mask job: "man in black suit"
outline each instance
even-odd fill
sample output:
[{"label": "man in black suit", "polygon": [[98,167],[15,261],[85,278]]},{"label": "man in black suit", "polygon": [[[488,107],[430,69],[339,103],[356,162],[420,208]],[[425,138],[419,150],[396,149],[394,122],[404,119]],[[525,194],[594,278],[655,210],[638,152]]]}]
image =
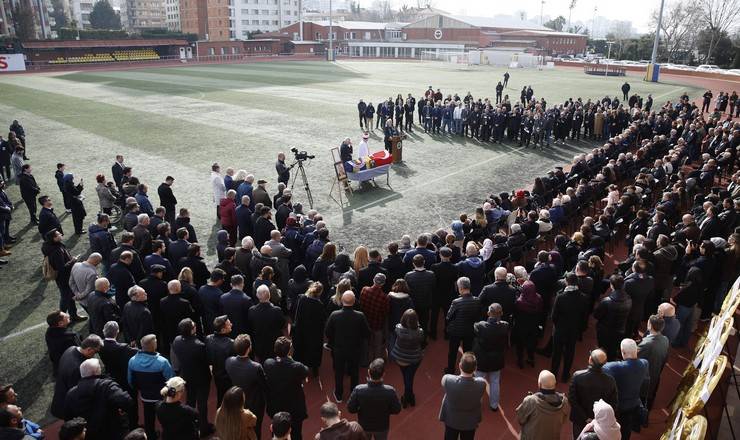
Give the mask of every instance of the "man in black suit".
[{"label": "man in black suit", "polygon": [[136,282],[142,281],[147,274],[144,269],[143,262],[138,252],[134,246],[134,236],[131,232],[125,231],[120,234],[119,246],[112,251],[110,255],[109,260],[111,263],[119,261],[120,257],[123,252],[128,251],[133,255],[130,268],[130,271]]},{"label": "man in black suit", "polygon": [[173,193],[171,187],[174,181],[173,176],[167,176],[162,184],[158,188],[158,193],[160,201],[160,206],[165,207],[165,218],[170,225],[174,225],[175,223],[177,200]]},{"label": "man in black suit", "polygon": [[115,261],[111,260],[112,264],[107,274],[108,279],[115,292],[114,295],[116,303],[121,310],[129,300],[128,293],[128,289],[135,285],[136,281],[132,273],[132,264],[135,257],[130,251],[123,251]]},{"label": "man in black suit", "polygon": [[271,221],[272,216],[270,207],[264,205],[259,212],[260,216],[255,223],[254,232],[254,236],[255,248],[260,249],[264,243],[271,239],[271,232],[277,228]]},{"label": "man in black suit", "polygon": [[387,282],[383,289],[387,294],[388,293],[392,284],[395,280],[391,281],[388,277],[388,270],[382,266],[382,259],[379,251],[374,249],[369,252],[369,259],[368,266],[360,270],[358,276],[358,289],[360,290],[364,287],[372,287],[374,276],[379,273],[386,275]]},{"label": "man in black suit", "polygon": [[182,287],[180,281],[173,280],[168,283],[168,296],[160,300],[160,307],[163,321],[162,330],[162,348],[161,352],[163,356],[170,358],[170,346],[179,333],[179,325],[182,320],[188,318],[194,320],[196,316],[193,308],[189,301],[181,296]]},{"label": "man in black suit", "polygon": [[201,340],[196,337],[196,326],[193,320],[188,317],[179,322],[178,327],[180,335],[176,337],[172,344],[172,352],[178,361],[179,369],[178,374],[186,381],[187,403],[192,407],[197,406],[199,415],[200,435],[205,437],[213,432],[213,427],[208,422],[208,397],[210,388],[211,376],[207,355],[206,346]]},{"label": "man in black suit", "polygon": [[24,164],[22,168],[22,172],[18,178],[21,196],[25,203],[29,212],[30,222],[36,226],[39,222],[36,216],[37,211],[36,200],[37,195],[40,193],[40,189],[32,173],[31,164]]},{"label": "man in black suit", "polygon": [[553,305],[552,314],[553,328],[553,350],[551,368],[551,372],[557,377],[560,366],[561,356],[563,356],[563,363],[562,382],[568,382],[576,344],[581,330],[581,321],[584,315],[584,309],[588,303],[588,299],[583,295],[578,287],[578,277],[573,272],[566,274],[566,286],[562,292],[558,294]]},{"label": "man in black suit", "polygon": [[385,367],[384,359],[378,358],[371,362],[368,369],[368,384],[359,385],[352,391],[347,406],[349,412],[358,414],[359,423],[365,431],[369,438],[387,438],[390,422],[390,416],[400,413],[402,406],[395,389],[383,382]]},{"label": "man in black suit", "polygon": [[[127,378],[129,361],[138,351],[127,344],[117,342],[120,327],[116,321],[107,321],[103,328],[103,334],[104,340],[102,348],[99,355],[105,366],[106,373],[115,380],[117,384],[133,398],[136,396],[131,388]],[[136,409],[128,412],[129,420],[129,426],[138,426],[138,398],[132,402],[136,407]]]},{"label": "man in black suit", "polygon": [[234,355],[234,340],[228,336],[232,329],[232,325],[227,316],[223,315],[215,318],[212,324],[214,333],[207,336],[205,342],[208,362],[211,366],[211,368],[217,393],[217,406],[220,407],[225,393],[232,385],[225,367],[226,360],[230,357]]},{"label": "man in black suit", "polygon": [[350,290],[341,296],[342,309],[333,312],[328,318],[325,329],[325,334],[328,341],[327,345],[331,348],[332,352],[335,378],[335,387],[334,396],[337,402],[342,402],[344,386],[343,382],[345,374],[350,375],[351,389],[355,388],[359,382],[359,365],[363,344],[370,336],[370,328],[365,316],[362,312],[354,311],[355,295]]},{"label": "man in black suit", "polygon": [[431,270],[435,276],[435,288],[433,292],[431,300],[429,332],[429,336],[433,339],[437,340],[437,324],[439,315],[441,310],[445,329],[444,333],[446,336],[446,322],[445,318],[449,309],[451,303],[455,296],[455,283],[458,277],[458,270],[451,261],[452,253],[451,249],[447,247],[442,247],[439,252],[441,261],[432,265]]},{"label": "man in black suit", "polygon": [[244,286],[244,279],[242,275],[234,275],[231,279],[231,291],[222,294],[219,301],[220,307],[220,312],[228,317],[232,325],[230,336],[233,338],[240,334],[244,334],[249,332],[249,311],[253,304],[252,300],[247,296],[243,290]]},{"label": "man in black suit", "polygon": [[122,190],[122,186],[123,182],[122,181],[124,173],[124,157],[121,155],[116,155],[116,159],[111,169],[113,179],[120,192]]},{"label": "man in black suit", "polygon": [[419,254],[413,256],[412,262],[414,269],[406,274],[404,278],[407,283],[410,290],[410,295],[413,301],[415,309],[419,318],[419,324],[426,334],[429,332],[429,318],[431,298],[436,287],[436,279],[434,272],[425,269],[425,259],[423,255]]},{"label": "man in black suit", "polygon": [[62,233],[64,233],[60,222],[53,210],[53,204],[52,200],[49,196],[43,195],[37,200],[42,207],[39,214],[38,229],[42,239],[46,239],[46,234],[53,229],[56,229]]},{"label": "man in black suit", "polygon": [[154,324],[151,311],[147,308],[147,292],[139,286],[135,285],[129,289],[128,294],[130,301],[124,307],[122,311],[121,321],[121,325],[124,335],[124,340],[132,346],[138,346],[139,342],[143,336],[155,333]]},{"label": "man in black suit", "polygon": [[601,349],[596,349],[590,352],[587,369],[576,371],[573,376],[569,387],[568,400],[571,406],[570,419],[573,424],[573,438],[577,439],[587,422],[594,418],[593,403],[602,399],[614,408],[618,408],[618,393],[616,383],[613,377],[603,372],[602,368],[607,360],[606,353]]},{"label": "man in black suit", "polygon": [[460,277],[456,282],[459,297],[452,301],[446,317],[449,339],[447,366],[445,369],[445,374],[454,374],[454,367],[460,345],[462,344],[464,353],[472,350],[474,335],[474,324],[479,321],[483,315],[481,311],[479,299],[472,295],[470,278],[464,277]]},{"label": "man in black suit", "polygon": [[509,323],[513,323],[513,317],[517,293],[515,289],[506,282],[507,272],[506,267],[499,267],[494,270],[494,283],[488,285],[483,288],[479,297],[482,315],[486,315],[488,311],[489,306],[494,303],[498,303],[502,308],[502,315],[501,320]]},{"label": "man in black suit", "polygon": [[248,314],[248,320],[253,343],[255,356],[258,361],[265,362],[268,358],[273,357],[273,349],[275,345],[275,341],[282,335],[286,322],[281,309],[270,302],[270,290],[266,285],[262,285],[257,288],[256,295],[259,303],[250,308]]},{"label": "man in black suit", "polygon": [[70,347],[65,350],[60,359],[57,377],[55,384],[54,393],[50,409],[51,414],[58,418],[64,418],[65,412],[65,407],[64,402],[68,391],[75,386],[76,386],[80,379],[80,366],[85,360],[93,357],[102,349],[103,343],[101,338],[93,334],[84,339],[79,347],[75,346]]},{"label": "man in black suit", "polygon": [[277,413],[283,411],[290,413],[292,422],[291,431],[291,438],[295,440],[302,440],[302,423],[307,417],[307,412],[305,396],[303,389],[303,385],[309,374],[309,368],[303,364],[292,359],[292,344],[289,338],[282,336],[275,341],[273,350],[276,357],[268,359],[264,362],[264,370],[266,377],[268,393],[267,398],[267,414],[271,417]]},{"label": "man in black suit", "polygon": [[107,278],[102,277],[95,280],[95,291],[90,294],[87,299],[87,308],[89,319],[90,331],[99,336],[103,336],[103,328],[106,323],[110,321],[117,322],[120,318],[120,309],[116,304],[108,295],[110,288],[110,283]]},{"label": "man in black suit", "polygon": [[54,376],[56,377],[60,358],[66,349],[80,344],[80,339],[78,334],[72,330],[68,328],[70,321],[70,316],[66,313],[58,310],[47,314],[47,321],[48,327],[46,331],[45,339],[49,356],[52,363]]},{"label": "man in black suit", "polygon": [[391,285],[398,279],[403,279],[406,272],[405,264],[403,262],[403,255],[398,253],[398,243],[392,242],[387,247],[389,254],[382,262],[382,266],[387,271],[386,275],[388,280]]},{"label": "man in black suit", "polygon": [[721,223],[718,218],[718,208],[715,206],[710,206],[706,211],[706,216],[699,226],[700,230],[700,240],[709,240],[714,237],[721,237],[722,227]]},{"label": "man in black suit", "polygon": [[267,388],[267,383],[265,374],[262,365],[250,359],[249,354],[251,350],[251,337],[247,334],[241,334],[234,340],[234,350],[237,356],[232,356],[227,359],[225,363],[225,369],[232,384],[239,387],[243,390],[246,397],[245,408],[250,410],[257,418],[255,432],[259,440],[261,437],[261,427],[264,414]]}]

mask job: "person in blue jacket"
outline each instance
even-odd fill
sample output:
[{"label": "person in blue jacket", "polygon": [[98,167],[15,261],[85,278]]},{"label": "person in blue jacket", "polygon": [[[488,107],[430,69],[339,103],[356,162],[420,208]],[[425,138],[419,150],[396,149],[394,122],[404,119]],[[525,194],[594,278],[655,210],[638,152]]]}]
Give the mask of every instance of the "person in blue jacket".
[{"label": "person in blue jacket", "polygon": [[621,427],[622,440],[629,440],[633,426],[641,426],[640,416],[642,405],[642,397],[641,390],[647,389],[646,385],[649,380],[649,364],[647,360],[638,358],[638,347],[634,340],[626,338],[621,341],[620,347],[623,360],[606,363],[602,369],[604,373],[613,377],[617,383],[618,397],[617,419]]},{"label": "person in blue jacket", "polygon": [[128,380],[131,387],[139,392],[144,408],[144,423],[148,438],[157,438],[155,429],[156,405],[161,399],[160,391],[164,386],[167,380],[173,377],[174,373],[170,362],[157,352],[157,339],[155,335],[151,334],[141,338],[141,350],[129,360],[128,369]]}]

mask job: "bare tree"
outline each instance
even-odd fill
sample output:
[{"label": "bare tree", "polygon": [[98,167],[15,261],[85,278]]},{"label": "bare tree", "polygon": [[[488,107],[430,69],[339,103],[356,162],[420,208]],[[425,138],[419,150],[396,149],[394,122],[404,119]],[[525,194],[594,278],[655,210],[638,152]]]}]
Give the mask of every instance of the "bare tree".
[{"label": "bare tree", "polygon": [[705,64],[710,59],[715,49],[722,32],[726,32],[740,20],[740,0],[699,0],[697,4],[699,7],[701,20],[711,33],[711,37],[708,50],[704,60]]},{"label": "bare tree", "polygon": [[[670,63],[673,60],[675,60],[679,53],[686,53],[691,51],[695,47],[697,34],[696,29],[696,24],[700,17],[700,12],[698,7],[694,4],[686,4],[679,1],[666,5],[661,23],[661,35],[662,43],[666,56],[666,61]],[[651,21],[652,27],[657,26],[657,10],[652,13]]]},{"label": "bare tree", "polygon": [[607,38],[612,37],[617,44],[617,58],[621,58],[624,44],[625,41],[631,38],[633,34],[632,30],[632,26],[630,21],[614,21],[611,26],[609,33],[607,34]]}]

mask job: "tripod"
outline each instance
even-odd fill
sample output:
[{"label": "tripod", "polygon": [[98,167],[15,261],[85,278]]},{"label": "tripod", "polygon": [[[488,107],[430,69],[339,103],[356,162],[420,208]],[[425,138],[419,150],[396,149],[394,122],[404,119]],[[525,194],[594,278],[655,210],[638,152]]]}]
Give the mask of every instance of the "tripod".
[{"label": "tripod", "polygon": [[294,174],[292,183],[290,187],[292,193],[299,173],[300,173],[305,191],[306,191],[308,202],[311,209],[313,208],[313,199],[311,191],[307,177],[305,171],[303,164],[303,160],[298,160],[290,166],[290,170],[298,164],[298,171]]}]

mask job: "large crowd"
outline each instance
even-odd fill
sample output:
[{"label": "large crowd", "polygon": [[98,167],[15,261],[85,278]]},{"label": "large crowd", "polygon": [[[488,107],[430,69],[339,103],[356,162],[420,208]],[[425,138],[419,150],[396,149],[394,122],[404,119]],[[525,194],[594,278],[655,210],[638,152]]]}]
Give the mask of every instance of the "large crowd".
[{"label": "large crowd", "polygon": [[[740,173],[737,166],[740,124],[721,114],[706,116],[686,95],[658,106],[633,94],[629,99],[572,100],[550,107],[525,87],[520,103],[511,104],[498,90],[496,102],[427,91],[417,106],[424,130],[496,140],[509,139],[539,143],[584,137],[603,140],[603,145],[535,179],[531,189],[489,194],[474,213],[462,214],[446,228],[391,242],[382,250],[359,245],[352,254],[340,251],[320,213],[304,209],[285,186],[285,157],[281,152],[276,165],[280,180],[276,194],[268,193],[267,182],[241,169],[210,167],[213,207],[222,227],[216,234],[217,265],[207,265],[187,208],[178,207],[170,175],[157,188],[159,203],[155,208],[144,180],[118,155],[111,169],[112,182],[102,173],[96,177],[100,213],[85,231],[84,184],[58,164],[56,176],[65,209],[72,215],[76,235],[87,233],[91,251],[84,260],[69,253],[51,195],[36,184],[31,166],[24,163],[25,135],[17,122],[0,150],[14,149],[15,178],[31,219],[42,237],[43,275],[59,287],[59,309],[48,314],[46,341],[56,380],[50,414],[64,420],[60,439],[194,439],[215,433],[222,440],[260,439],[267,415],[273,439],[302,439],[302,422],[309,417],[302,385],[319,374],[324,350],[330,351],[335,380],[332,402],[322,404],[320,439],[388,439],[390,416],[415,405],[414,378],[429,341],[444,337],[450,345],[441,383],[445,393],[439,416],[445,427],[445,439],[473,439],[482,417],[483,396],[490,410],[499,411],[500,375],[510,343],[515,347],[518,368],[533,368],[535,354],[551,357],[551,368],[540,372],[536,389],[515,409],[522,439],[558,439],[564,422],[571,420],[574,439],[627,439],[647,421],[670,349],[686,347],[695,328],[717,310],[740,269]],[[8,438],[43,438],[39,426],[23,418],[12,385],[0,386],[0,433]],[[415,98],[382,104],[381,125],[413,130]],[[11,177],[8,169],[0,189],[0,253],[10,256],[9,224],[14,208],[3,188]],[[573,371],[575,348],[590,323],[595,323],[598,347],[591,349],[585,369]],[[397,365],[403,376],[401,396],[383,380],[389,361]],[[623,244],[628,256],[607,273],[606,250]],[[208,396],[213,383],[217,394],[215,420],[208,420]],[[362,128],[373,129],[369,103],[359,114]],[[70,328],[71,322],[88,320],[84,338]],[[336,404],[344,401],[357,422],[343,418]],[[567,394],[556,391],[557,379],[570,384]],[[359,368],[367,367],[368,382],[360,385]],[[139,428],[139,406],[143,407],[143,428]]]}]

